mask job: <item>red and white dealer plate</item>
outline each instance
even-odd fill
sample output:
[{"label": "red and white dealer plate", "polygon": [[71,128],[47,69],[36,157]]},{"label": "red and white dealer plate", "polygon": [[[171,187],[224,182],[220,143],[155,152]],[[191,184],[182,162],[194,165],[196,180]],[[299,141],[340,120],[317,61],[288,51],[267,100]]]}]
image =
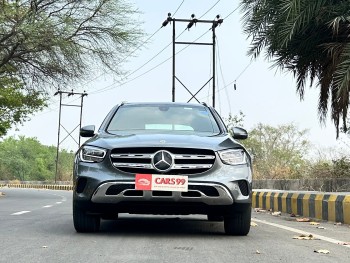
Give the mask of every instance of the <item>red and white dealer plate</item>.
[{"label": "red and white dealer plate", "polygon": [[135,189],[138,190],[147,190],[170,191],[174,191],[187,192],[188,190],[188,176],[170,175],[148,174],[136,174],[135,179]]}]

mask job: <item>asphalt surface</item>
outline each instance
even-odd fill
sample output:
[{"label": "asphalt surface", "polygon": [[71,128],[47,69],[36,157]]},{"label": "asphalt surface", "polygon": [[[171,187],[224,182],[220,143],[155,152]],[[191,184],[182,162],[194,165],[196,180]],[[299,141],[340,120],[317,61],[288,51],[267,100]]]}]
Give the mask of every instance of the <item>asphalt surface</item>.
[{"label": "asphalt surface", "polygon": [[[234,237],[224,235],[223,222],[208,222],[204,216],[146,216],[122,214],[117,221],[102,221],[100,233],[80,234],[75,232],[72,221],[71,192],[46,190],[0,188],[5,195],[0,197],[0,262],[115,262],[202,262],[314,262],[350,262],[350,245],[343,245],[350,242],[350,228],[346,225],[335,225],[331,223],[323,222],[316,226],[306,222],[301,223],[288,216],[273,216],[267,212],[253,212],[253,222],[257,225],[252,227],[248,237]],[[317,240],[304,240],[292,239],[302,233],[315,236]],[[328,250],[330,254],[322,254],[314,252],[314,250]]]}]

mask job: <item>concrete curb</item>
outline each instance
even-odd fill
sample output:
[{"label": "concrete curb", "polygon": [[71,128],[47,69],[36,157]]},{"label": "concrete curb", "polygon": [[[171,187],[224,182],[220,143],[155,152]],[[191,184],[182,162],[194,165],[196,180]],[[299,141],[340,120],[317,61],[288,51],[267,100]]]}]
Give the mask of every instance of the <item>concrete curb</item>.
[{"label": "concrete curb", "polygon": [[350,195],[338,193],[303,192],[293,191],[282,191],[260,190],[256,190],[253,192],[252,205],[255,208],[262,208],[267,210],[278,211],[317,219],[335,222],[350,224]]}]

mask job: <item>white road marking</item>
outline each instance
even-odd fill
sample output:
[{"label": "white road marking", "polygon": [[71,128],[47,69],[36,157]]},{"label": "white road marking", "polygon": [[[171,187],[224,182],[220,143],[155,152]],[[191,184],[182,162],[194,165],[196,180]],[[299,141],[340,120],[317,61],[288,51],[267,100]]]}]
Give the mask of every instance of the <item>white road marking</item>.
[{"label": "white road marking", "polygon": [[282,229],[293,232],[299,234],[310,235],[310,234],[314,237],[321,240],[346,247],[350,248],[350,246],[348,245],[344,245],[342,244],[346,244],[346,242],[323,236],[321,235],[315,234],[308,232],[303,231],[295,228],[289,227],[282,225],[277,224],[268,222],[264,220],[255,219],[255,218],[251,220],[254,221],[265,224]]},{"label": "white road marking", "polygon": [[62,204],[62,202],[56,202],[56,204]]},{"label": "white road marking", "polygon": [[19,215],[31,212],[32,211],[19,211],[21,212],[17,212],[10,215]]},{"label": "white road marking", "polygon": [[61,202],[63,202],[67,201],[67,198],[64,196],[57,194],[53,194],[49,193],[49,194],[54,196],[61,197]]},{"label": "white road marking", "polygon": [[53,206],[51,205],[45,205],[47,206],[43,206],[43,208],[49,208]]}]

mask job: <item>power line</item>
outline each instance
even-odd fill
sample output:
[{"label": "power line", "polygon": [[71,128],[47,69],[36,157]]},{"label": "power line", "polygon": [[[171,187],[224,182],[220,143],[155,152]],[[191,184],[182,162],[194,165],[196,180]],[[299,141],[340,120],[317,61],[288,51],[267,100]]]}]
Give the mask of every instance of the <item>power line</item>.
[{"label": "power line", "polygon": [[[217,51],[219,66],[222,79],[224,86],[225,92],[229,107],[229,111],[231,112],[231,110],[232,110],[230,101],[227,89],[226,87],[227,87],[223,74],[222,65],[221,63],[220,48],[219,42],[217,37],[216,36],[217,46]],[[219,90],[220,92],[220,89]]]},{"label": "power line", "polygon": [[[250,67],[253,62],[253,61],[252,59],[248,65],[247,63],[247,65],[239,74],[235,79],[235,80],[232,81],[226,85],[222,88],[217,90],[216,92],[220,92],[221,90],[226,88],[234,83],[236,83],[236,82],[243,73]],[[203,99],[207,98],[205,97],[203,98],[201,99]]]},{"label": "power line", "polygon": [[[138,68],[127,75],[124,79],[126,79],[137,72],[138,71],[148,64],[158,56],[172,44],[172,42],[171,42],[161,50],[155,55],[143,64]],[[163,64],[171,58],[168,58],[154,67],[142,74],[137,76],[129,81],[126,81],[119,85],[120,86],[121,86],[130,82],[142,76],[156,68]],[[111,90],[108,88],[117,83],[115,81],[114,83],[103,88],[92,92],[89,94],[95,94],[103,92],[105,90]],[[201,17],[202,17],[215,7],[221,0],[218,0],[215,4],[204,13]],[[236,8],[228,15],[225,17],[229,17],[233,12],[237,10],[237,8]],[[185,29],[181,34],[176,37],[177,40],[186,30],[187,29]],[[184,1],[179,5],[179,6],[175,12],[176,13],[179,9],[183,3]],[[202,37],[201,35],[198,39]],[[183,49],[179,51],[182,52],[180,51],[185,50]],[[179,52],[175,53],[178,54]],[[205,34],[207,33],[206,31]]]},{"label": "power line", "polygon": [[201,16],[198,18],[200,19],[213,9],[221,0],[219,0],[210,8]]},{"label": "power line", "polygon": [[[139,70],[142,68],[154,59],[159,55],[168,47],[172,44],[170,43],[160,51],[153,57],[145,63],[142,65],[137,69],[132,72],[125,77],[126,79],[130,76],[134,74]],[[161,27],[156,31],[151,35],[151,36],[135,49],[131,52],[129,53],[127,57],[126,57],[121,61],[116,65],[118,65],[123,62],[129,57],[136,51],[139,49],[146,43],[156,34],[160,31],[162,27]],[[184,0],[183,0],[173,14],[173,16],[176,14],[183,4],[184,2]],[[178,36],[179,37],[183,34],[185,30]]]},{"label": "power line", "polygon": [[[145,40],[131,52],[126,55],[128,56],[125,57],[120,61],[115,65],[117,65],[121,64],[123,62],[139,49],[142,47],[161,30],[161,27],[160,27],[150,36]],[[103,73],[85,82],[82,86],[85,86],[95,80],[106,74],[107,73]],[[52,109],[51,109],[48,111],[46,111],[35,116],[41,116],[49,113],[58,109],[60,107],[56,107]],[[181,8],[182,2],[178,8],[179,10],[180,6]],[[70,103],[74,102],[76,99],[70,102],[68,103]],[[59,101],[57,101],[53,103],[57,103]],[[87,90],[89,90],[88,88]]]},{"label": "power line", "polygon": [[[172,57],[172,55],[165,60],[155,66],[147,71],[127,81],[122,83],[115,87],[112,86],[118,82],[115,82],[103,88],[90,93],[92,95],[100,93],[113,89],[120,87],[137,79],[141,77],[146,74],[162,65],[166,62],[173,58]],[[211,31],[209,30],[207,31],[206,31],[200,36],[192,42],[190,43],[194,43],[197,41],[209,32]],[[191,44],[187,44],[185,47],[175,53],[175,55],[176,55],[188,48],[190,45]]]},{"label": "power line", "polygon": [[173,14],[173,18],[175,15],[181,7],[184,2],[184,0],[183,0],[179,6],[178,7]]},{"label": "power line", "polygon": [[223,18],[226,19],[231,16],[234,12],[238,10],[240,6],[239,6],[232,11],[225,17]]},{"label": "power line", "polygon": [[[149,63],[150,62],[156,58],[158,56],[167,48],[173,43],[171,42],[166,46],[150,59],[148,61],[143,64],[138,68],[126,76],[125,79],[126,79],[130,76],[134,74]],[[179,38],[186,30],[185,28],[182,33],[176,38]]]},{"label": "power line", "polygon": [[[143,73],[140,75],[130,80],[131,81],[126,80],[128,78],[132,75],[139,71],[141,69],[152,61],[158,56],[172,44],[172,42],[171,42],[161,50],[151,58],[139,67],[130,73],[125,77],[124,78],[126,81],[119,85],[121,86],[130,82],[144,75],[146,74],[144,73]],[[118,82],[113,82],[113,84],[109,85],[108,86],[98,90],[91,92],[91,94],[95,94],[100,93],[106,90],[110,90],[108,88]],[[161,65],[167,61],[169,59],[167,59],[156,66],[152,68],[153,69],[147,71],[147,73]],[[184,31],[176,38],[179,38],[186,30],[185,28]]]},{"label": "power line", "polygon": [[[167,59],[160,63],[143,73],[129,80],[122,83],[116,87],[110,88],[118,82],[113,82],[112,84],[98,90],[91,92],[90,95],[92,95],[100,93],[122,86],[135,80],[143,76],[162,65],[163,64],[171,59],[172,57],[167,58]],[[168,45],[159,52],[152,58],[136,70],[127,75],[127,77],[131,76],[154,59],[157,56],[161,53],[168,47],[172,44],[170,42]],[[140,48],[156,34],[160,31],[161,28],[159,28],[149,37],[140,45],[134,50],[130,53],[128,55],[124,60],[132,54],[138,49]],[[226,84],[224,88],[225,88],[233,83],[237,80],[240,75],[242,75],[245,71],[250,65],[250,63],[240,74],[236,79],[236,80],[231,82],[227,85]],[[218,0],[215,4],[204,13],[201,17],[205,15],[217,5],[220,1],[221,0]],[[226,19],[234,13],[239,7],[237,7],[227,15],[224,19]],[[103,74],[91,80],[90,80],[83,85],[85,85],[100,77],[105,74]],[[210,31],[207,31],[195,40],[194,39],[193,43],[202,37]],[[175,53],[178,54],[187,48],[190,45],[188,45],[179,51]],[[53,109],[49,111],[40,114],[42,115],[46,114],[55,110],[57,110],[57,108]],[[179,6],[175,12],[176,13],[180,8],[184,1],[179,5]],[[185,30],[177,37],[178,39],[185,31]],[[71,103],[75,101],[75,100],[72,101],[68,103]]]},{"label": "power line", "polygon": [[[218,97],[219,107],[219,112],[221,116],[221,101],[220,92],[217,92],[218,96],[216,97]],[[217,78],[217,83],[216,85],[219,91],[219,78]],[[218,66],[217,62],[215,66],[216,68],[216,72],[218,72]],[[215,53],[214,55],[216,55]]]},{"label": "power line", "polygon": [[[138,46],[130,52],[120,61],[116,64],[116,66],[120,65],[123,62],[138,50],[142,47],[155,35],[161,30],[161,27],[160,27],[150,36],[145,40]],[[103,73],[84,83],[83,86],[85,86],[89,83],[90,83],[95,80],[106,74],[107,73]]]},{"label": "power line", "polygon": [[[213,75],[212,74],[212,59],[213,61],[212,56],[213,51],[211,51],[210,61],[209,66],[210,70],[209,71],[209,76]],[[211,88],[210,83],[211,85],[211,82],[207,83],[209,84],[208,87],[208,93],[206,101],[207,104],[209,104],[209,100]]]},{"label": "power line", "polygon": [[[116,87],[110,88],[118,82],[113,82],[113,83],[105,87],[92,92],[90,92],[90,95],[98,94],[115,88],[120,87],[137,79],[153,70],[157,68],[172,58],[172,57],[167,58],[167,59],[160,63],[143,73],[137,76],[130,80],[124,82],[120,84]],[[138,71],[154,59],[160,54],[168,47],[173,43],[171,41],[169,44],[145,63],[137,69],[126,76],[126,78],[127,78],[132,75]],[[239,7],[237,7],[226,16],[225,19],[232,15]],[[211,30],[207,31],[195,40],[194,39],[193,43],[195,42],[209,32]],[[210,11],[220,0],[218,0],[204,15]],[[189,46],[188,44],[186,47],[175,53],[177,54],[181,52]],[[185,30],[176,38],[177,40],[185,31]]]}]

